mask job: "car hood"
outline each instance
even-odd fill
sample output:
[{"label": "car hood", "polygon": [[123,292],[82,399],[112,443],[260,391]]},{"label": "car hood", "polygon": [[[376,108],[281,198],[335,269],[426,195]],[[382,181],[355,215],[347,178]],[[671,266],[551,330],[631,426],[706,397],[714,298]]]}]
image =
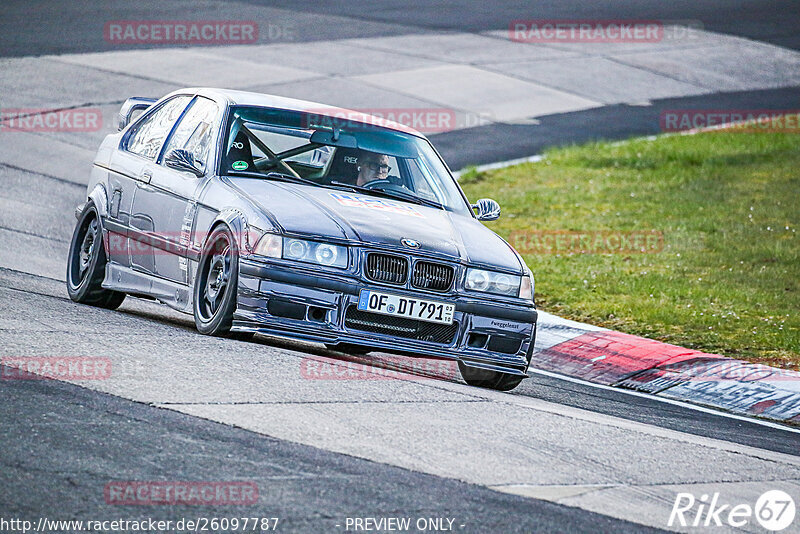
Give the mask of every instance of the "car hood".
[{"label": "car hood", "polygon": [[326,188],[255,179],[229,177],[230,183],[258,209],[284,232],[324,238],[345,239],[379,247],[403,249],[408,252],[414,249],[402,247],[401,240],[412,240],[419,244],[418,251],[448,256],[455,260],[521,272],[522,266],[515,252],[503,239],[472,217],[398,200]]}]

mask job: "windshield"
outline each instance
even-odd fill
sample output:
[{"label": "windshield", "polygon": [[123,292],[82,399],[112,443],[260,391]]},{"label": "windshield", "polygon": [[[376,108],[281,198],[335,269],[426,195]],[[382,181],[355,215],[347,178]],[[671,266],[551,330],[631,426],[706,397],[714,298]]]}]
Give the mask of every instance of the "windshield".
[{"label": "windshield", "polygon": [[369,195],[395,198],[401,201],[427,205],[464,214],[472,214],[465,197],[439,157],[427,141],[407,133],[395,131],[371,124],[341,121],[316,114],[259,107],[234,106],[231,110],[223,147],[220,174],[289,181],[313,186],[356,191]]}]

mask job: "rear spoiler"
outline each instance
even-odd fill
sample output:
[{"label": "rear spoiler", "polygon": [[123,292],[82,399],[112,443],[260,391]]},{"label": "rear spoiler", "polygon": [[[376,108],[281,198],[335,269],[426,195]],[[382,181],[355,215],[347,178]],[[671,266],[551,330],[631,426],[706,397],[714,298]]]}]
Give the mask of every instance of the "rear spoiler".
[{"label": "rear spoiler", "polygon": [[132,116],[135,111],[145,110],[155,103],[156,99],[141,97],[131,97],[126,100],[119,111],[118,120],[118,130],[121,131],[130,123]]}]

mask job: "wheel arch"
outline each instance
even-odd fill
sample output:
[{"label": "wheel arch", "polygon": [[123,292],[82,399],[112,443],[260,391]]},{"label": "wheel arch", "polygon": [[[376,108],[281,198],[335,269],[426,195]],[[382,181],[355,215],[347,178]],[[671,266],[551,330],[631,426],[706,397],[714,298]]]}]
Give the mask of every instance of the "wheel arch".
[{"label": "wheel arch", "polygon": [[221,210],[215,218],[211,222],[203,240],[203,250],[204,250],[209,236],[213,233],[215,229],[221,225],[227,226],[233,235],[236,245],[238,254],[243,250],[246,252],[251,251],[254,243],[250,243],[249,228],[246,215],[240,210],[232,207]]},{"label": "wheel arch", "polygon": [[103,184],[97,183],[87,196],[87,201],[83,208],[84,210],[90,201],[93,203],[98,213],[100,225],[102,229],[102,219],[108,215],[108,198],[107,191]]}]

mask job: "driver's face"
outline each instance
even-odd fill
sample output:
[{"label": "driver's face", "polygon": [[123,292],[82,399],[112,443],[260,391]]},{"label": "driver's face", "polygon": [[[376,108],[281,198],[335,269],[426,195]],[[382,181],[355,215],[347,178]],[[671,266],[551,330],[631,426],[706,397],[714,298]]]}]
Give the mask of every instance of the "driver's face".
[{"label": "driver's face", "polygon": [[360,167],[357,184],[360,186],[372,181],[386,179],[390,170],[388,156],[384,155],[369,155],[362,158],[362,161],[359,161],[359,167]]}]

